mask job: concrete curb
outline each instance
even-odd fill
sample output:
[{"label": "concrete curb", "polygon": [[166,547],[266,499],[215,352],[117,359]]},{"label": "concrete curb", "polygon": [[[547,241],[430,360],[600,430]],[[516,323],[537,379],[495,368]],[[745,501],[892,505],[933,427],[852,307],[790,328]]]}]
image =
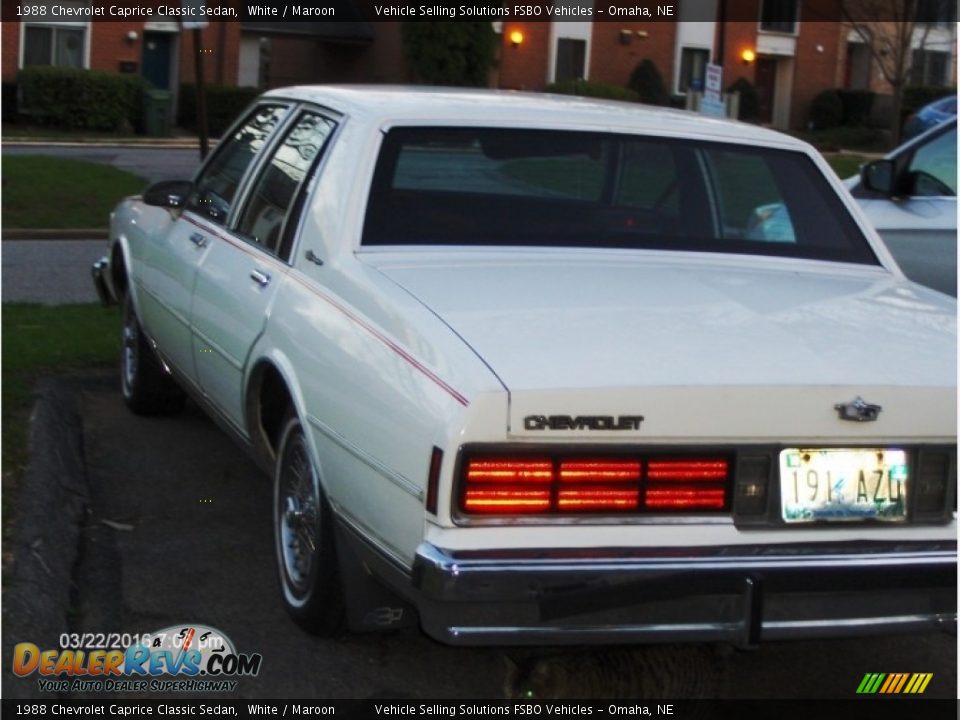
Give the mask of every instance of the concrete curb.
[{"label": "concrete curb", "polygon": [[[68,617],[75,599],[74,571],[78,561],[81,538],[89,510],[89,488],[84,461],[82,421],[78,387],[68,380],[52,379],[41,382],[37,389],[37,400],[30,418],[29,437],[30,459],[18,497],[11,580],[5,589],[3,655],[11,661],[16,643],[31,642],[42,650],[60,648],[60,635],[69,631]],[[38,689],[35,676],[23,681],[9,672],[4,674],[3,695],[8,698],[45,697]]]},{"label": "concrete curb", "polygon": [[106,228],[76,229],[39,229],[29,228],[23,229],[15,228],[5,229],[0,232],[0,240],[4,241],[11,240],[97,240],[104,241],[108,239],[109,233]]}]

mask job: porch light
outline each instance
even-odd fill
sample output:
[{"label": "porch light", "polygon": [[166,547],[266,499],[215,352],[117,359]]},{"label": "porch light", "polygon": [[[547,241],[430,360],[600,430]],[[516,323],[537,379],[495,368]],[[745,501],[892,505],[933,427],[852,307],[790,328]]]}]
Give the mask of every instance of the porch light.
[{"label": "porch light", "polygon": [[750,65],[755,61],[756,57],[754,50],[748,48],[741,51],[741,59],[744,65]]},{"label": "porch light", "polygon": [[509,39],[511,44],[514,48],[518,48],[524,41],[524,34],[518,30],[513,30],[509,35]]}]

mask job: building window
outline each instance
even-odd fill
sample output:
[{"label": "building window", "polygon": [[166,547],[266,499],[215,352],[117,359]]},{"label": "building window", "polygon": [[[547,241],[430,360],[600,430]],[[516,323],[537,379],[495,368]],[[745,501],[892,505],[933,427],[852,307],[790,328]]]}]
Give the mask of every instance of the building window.
[{"label": "building window", "polygon": [[797,25],[798,5],[797,0],[763,0],[761,8],[760,27],[762,31],[792,34],[797,34]]},{"label": "building window", "polygon": [[680,71],[677,90],[678,94],[685,94],[689,91],[704,91],[705,68],[709,61],[709,49],[683,47],[681,52]]},{"label": "building window", "polygon": [[912,54],[911,75],[911,84],[918,85],[944,86],[950,84],[949,70],[950,62],[950,53],[946,52],[915,49]]},{"label": "building window", "polygon": [[42,24],[24,24],[22,66],[49,65],[76,68],[85,67],[87,25],[66,27],[62,26]]},{"label": "building window", "polygon": [[557,43],[555,74],[555,82],[560,82],[583,79],[585,75],[586,41],[568,38],[558,38]]},{"label": "building window", "polygon": [[918,0],[916,8],[916,22],[922,23],[937,27],[947,27],[954,24],[957,19],[957,5],[956,0]]}]

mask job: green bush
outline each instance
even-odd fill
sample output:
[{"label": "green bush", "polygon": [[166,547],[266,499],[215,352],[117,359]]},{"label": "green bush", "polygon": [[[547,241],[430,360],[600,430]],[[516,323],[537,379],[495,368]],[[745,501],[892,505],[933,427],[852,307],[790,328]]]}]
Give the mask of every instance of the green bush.
[{"label": "green bush", "polygon": [[839,95],[836,90],[824,90],[815,97],[810,106],[809,117],[813,129],[825,129],[840,126],[843,122],[843,106]]},{"label": "green bush", "polygon": [[0,110],[2,110],[2,121],[7,122],[16,120],[18,115],[17,83],[12,81],[2,82],[2,99],[0,99]]},{"label": "green bush", "polygon": [[727,88],[727,93],[739,93],[739,100],[738,119],[747,122],[757,122],[759,119],[759,96],[755,87],[750,81],[742,77],[738,79]]},{"label": "green bush", "polygon": [[670,96],[667,90],[662,77],[655,63],[649,59],[643,59],[632,72],[628,85],[630,89],[637,93],[640,101],[647,104],[666,106],[670,104]]},{"label": "green bush", "polygon": [[141,125],[142,117],[143,92],[147,86],[146,81],[140,76],[71,68],[34,66],[22,69],[17,78],[19,93],[19,111],[39,123],[64,129],[111,130],[130,130]]},{"label": "green bush", "polygon": [[460,21],[444,22],[405,22],[402,26],[402,34],[404,54],[408,66],[418,81],[430,85],[485,87],[488,83],[489,72],[494,62],[497,44],[497,37],[489,21],[472,22]]},{"label": "green bush", "polygon": [[842,124],[852,126],[863,125],[868,119],[873,105],[875,93],[865,90],[841,90],[836,91],[841,102],[842,110]]},{"label": "green bush", "polygon": [[[257,88],[213,85],[206,85],[206,103],[208,132],[211,137],[220,137],[240,114],[261,93]],[[192,84],[183,84],[180,88],[178,111],[178,126],[196,131],[198,129],[196,95],[196,86]]]},{"label": "green bush", "polygon": [[615,85],[601,82],[583,80],[581,79],[552,83],[545,88],[545,92],[552,93],[627,101],[636,102],[640,99],[637,93],[630,89]]}]

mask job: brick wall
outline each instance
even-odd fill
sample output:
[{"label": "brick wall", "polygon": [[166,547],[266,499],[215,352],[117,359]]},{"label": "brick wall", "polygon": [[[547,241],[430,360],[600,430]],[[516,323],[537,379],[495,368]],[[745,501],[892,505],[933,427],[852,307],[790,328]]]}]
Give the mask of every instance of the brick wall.
[{"label": "brick wall", "polygon": [[[508,89],[527,90],[542,90],[546,84],[549,59],[550,29],[549,23],[543,22],[504,23],[500,52],[499,87]],[[518,47],[513,47],[510,41],[510,34],[516,29],[524,34],[524,42]]]},{"label": "brick wall", "polygon": [[[592,35],[589,79],[626,87],[633,71],[642,60],[649,59],[655,63],[670,93],[674,69],[674,51],[676,40],[676,27],[674,23],[660,22],[594,22]],[[625,45],[621,40],[621,30],[629,31],[629,42]],[[645,37],[638,36],[636,32],[645,33]]]},{"label": "brick wall", "polygon": [[837,76],[845,59],[845,43],[841,42],[844,32],[840,23],[801,22],[800,32],[797,39],[793,83],[790,124],[791,128],[803,128],[807,124],[811,102],[821,91],[842,85]]},{"label": "brick wall", "polygon": [[2,54],[0,54],[0,66],[2,66],[2,81],[9,81],[15,80],[18,69],[20,29],[19,23],[13,22],[0,23],[0,42],[2,42]]}]

